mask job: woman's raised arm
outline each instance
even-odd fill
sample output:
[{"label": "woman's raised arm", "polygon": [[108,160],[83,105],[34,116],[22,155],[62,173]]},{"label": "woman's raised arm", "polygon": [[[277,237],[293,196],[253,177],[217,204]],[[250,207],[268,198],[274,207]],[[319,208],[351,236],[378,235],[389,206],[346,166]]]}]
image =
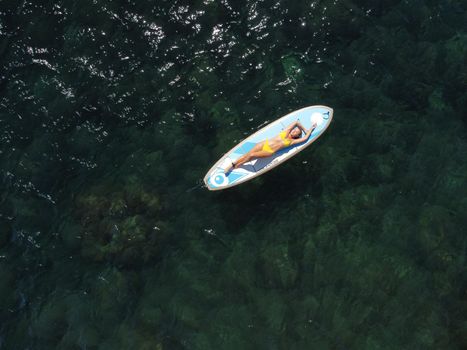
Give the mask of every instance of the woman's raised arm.
[{"label": "woman's raised arm", "polygon": [[287,136],[290,133],[293,128],[297,126],[303,130],[304,131],[306,130],[301,125],[298,120],[293,122],[285,129]]},{"label": "woman's raised arm", "polygon": [[307,131],[305,136],[298,139],[295,139],[291,141],[291,145],[293,145],[301,143],[307,141],[311,135],[314,129],[315,129],[317,125],[318,124],[314,123],[311,128]]}]

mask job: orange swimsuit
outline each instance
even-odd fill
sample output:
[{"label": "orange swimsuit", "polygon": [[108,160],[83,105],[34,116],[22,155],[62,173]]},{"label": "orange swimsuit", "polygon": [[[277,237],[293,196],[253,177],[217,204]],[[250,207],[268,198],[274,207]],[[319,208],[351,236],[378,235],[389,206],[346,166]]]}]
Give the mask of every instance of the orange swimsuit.
[{"label": "orange swimsuit", "polygon": [[[291,144],[291,140],[286,138],[286,133],[287,132],[283,131],[278,135],[281,137],[284,147],[286,147],[290,145]],[[262,150],[272,154],[276,152],[270,147],[268,139],[266,139],[262,148]]]}]

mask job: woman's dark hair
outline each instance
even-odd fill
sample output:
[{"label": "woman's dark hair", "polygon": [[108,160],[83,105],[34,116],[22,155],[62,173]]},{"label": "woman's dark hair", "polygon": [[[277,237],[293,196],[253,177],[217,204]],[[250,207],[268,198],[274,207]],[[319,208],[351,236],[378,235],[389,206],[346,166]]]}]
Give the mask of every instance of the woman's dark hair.
[{"label": "woman's dark hair", "polygon": [[292,135],[291,134],[292,138],[297,139],[301,137],[301,133],[302,133],[300,128],[297,126],[295,126],[292,130],[292,131],[297,128],[300,132],[300,134],[299,134],[295,137]]}]

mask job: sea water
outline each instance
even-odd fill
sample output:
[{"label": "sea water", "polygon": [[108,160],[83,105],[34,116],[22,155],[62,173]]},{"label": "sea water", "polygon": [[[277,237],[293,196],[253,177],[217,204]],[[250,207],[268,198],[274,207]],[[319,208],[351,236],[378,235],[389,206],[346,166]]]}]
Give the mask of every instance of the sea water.
[{"label": "sea water", "polygon": [[[0,349],[463,349],[467,347],[467,132],[467,5],[463,1],[335,0],[331,1],[131,0],[0,1]],[[334,107],[333,124],[317,142],[278,168],[250,182],[225,191],[209,192],[201,181],[206,172],[225,152],[257,129],[291,111],[316,103]]]}]

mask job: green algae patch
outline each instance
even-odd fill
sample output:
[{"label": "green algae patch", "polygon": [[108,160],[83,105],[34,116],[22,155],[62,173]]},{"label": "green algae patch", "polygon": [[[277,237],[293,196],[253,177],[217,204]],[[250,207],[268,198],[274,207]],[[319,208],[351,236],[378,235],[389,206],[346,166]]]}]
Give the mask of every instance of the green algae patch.
[{"label": "green algae patch", "polygon": [[445,42],[446,56],[446,63],[449,65],[454,65],[458,68],[464,63],[467,56],[467,34],[463,33],[458,33]]},{"label": "green algae patch", "polygon": [[283,69],[287,78],[296,81],[302,78],[302,77],[304,73],[300,60],[293,56],[285,56],[281,61]]}]

